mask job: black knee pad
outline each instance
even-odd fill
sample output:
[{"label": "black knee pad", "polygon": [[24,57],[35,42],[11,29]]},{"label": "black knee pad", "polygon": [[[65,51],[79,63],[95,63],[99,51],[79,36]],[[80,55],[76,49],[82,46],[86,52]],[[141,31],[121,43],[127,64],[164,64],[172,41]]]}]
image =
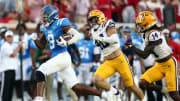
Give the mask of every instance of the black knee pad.
[{"label": "black knee pad", "polygon": [[39,82],[45,81],[45,75],[40,71],[36,71],[36,81]]}]

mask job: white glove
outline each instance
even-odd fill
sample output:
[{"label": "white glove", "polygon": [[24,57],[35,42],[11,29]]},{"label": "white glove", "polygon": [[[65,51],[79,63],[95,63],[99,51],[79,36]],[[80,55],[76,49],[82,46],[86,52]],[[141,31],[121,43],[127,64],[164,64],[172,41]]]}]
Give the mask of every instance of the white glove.
[{"label": "white glove", "polygon": [[62,47],[64,47],[68,45],[67,41],[65,40],[60,36],[59,38],[62,40],[58,41],[60,40],[56,40],[57,44]]},{"label": "white glove", "polygon": [[95,33],[93,34],[92,35],[92,39],[99,41],[103,41],[103,37],[100,37],[99,34]]},{"label": "white glove", "polygon": [[32,40],[37,40],[38,36],[37,37],[37,33],[32,33],[30,36]]}]

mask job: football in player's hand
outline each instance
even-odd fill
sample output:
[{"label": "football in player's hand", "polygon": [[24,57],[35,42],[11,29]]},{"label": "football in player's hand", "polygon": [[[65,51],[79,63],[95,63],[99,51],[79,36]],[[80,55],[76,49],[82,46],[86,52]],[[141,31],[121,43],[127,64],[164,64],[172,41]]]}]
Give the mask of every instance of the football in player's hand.
[{"label": "football in player's hand", "polygon": [[[65,34],[61,36],[65,41],[69,41],[72,37],[73,36],[69,34]],[[60,37],[58,40],[61,41]]]}]

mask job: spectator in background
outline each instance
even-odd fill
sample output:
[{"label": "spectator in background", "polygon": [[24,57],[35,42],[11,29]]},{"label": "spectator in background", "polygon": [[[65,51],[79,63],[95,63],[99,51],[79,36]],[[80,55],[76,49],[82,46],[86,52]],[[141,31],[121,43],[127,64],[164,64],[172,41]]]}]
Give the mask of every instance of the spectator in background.
[{"label": "spectator in background", "polygon": [[163,13],[164,23],[164,27],[172,30],[175,29],[176,25],[176,20],[175,11],[174,4],[173,6],[170,0],[163,0],[165,1],[165,5],[163,9]]},{"label": "spectator in background", "polygon": [[177,23],[180,23],[180,0],[174,0],[173,5],[175,6],[175,10],[176,20]]},{"label": "spectator in background", "polygon": [[111,18],[112,10],[111,8],[112,4],[112,0],[98,0],[98,5],[100,9],[104,14],[107,18],[107,19],[111,19],[112,17]]},{"label": "spectator in background", "polygon": [[[25,52],[22,54],[23,58],[23,64],[22,62],[23,68],[23,78],[24,86],[26,89],[31,98],[33,99],[35,96],[34,88],[35,86],[33,79],[31,79],[32,75],[32,73],[33,75],[36,69],[35,54],[34,55],[36,48],[35,44],[27,33],[27,31],[26,33],[27,27],[26,28],[25,24],[18,24],[16,27],[17,32],[19,30],[21,31],[17,33],[20,34],[18,35],[17,34],[14,36],[14,40],[12,40],[16,43],[20,43],[18,42],[22,41],[24,50]],[[22,80],[21,82],[20,68],[18,68],[16,72],[17,76],[16,74],[16,90],[17,98],[20,100],[22,97],[22,93],[23,93],[21,89],[21,84]],[[21,35],[20,37],[19,35],[20,35]]]},{"label": "spectator in background", "polygon": [[119,35],[120,46],[121,50],[125,45],[125,44],[124,40],[122,36],[123,36],[121,31],[123,26],[121,26],[117,29],[118,37]]},{"label": "spectator in background", "polygon": [[127,6],[123,9],[122,14],[122,16],[123,22],[128,23],[133,23],[134,22],[135,8],[137,4],[140,0],[126,0],[128,1],[124,0],[124,4]]},{"label": "spectator in background", "polygon": [[87,23],[87,17],[88,11],[90,7],[90,3],[89,0],[76,0],[75,9],[75,22],[78,23]]},{"label": "spectator in background", "polygon": [[9,29],[6,27],[1,27],[0,30],[0,49],[2,45],[5,41],[5,32]]},{"label": "spectator in background", "polygon": [[135,21],[135,20],[140,12],[141,12],[146,10],[146,6],[144,2],[139,2],[136,8],[136,12],[134,18],[134,23]]},{"label": "spectator in background", "polygon": [[[6,27],[1,27],[0,30],[0,50],[1,50],[1,46],[5,43],[5,32],[9,29]],[[0,72],[0,89],[1,91],[1,86],[2,76],[2,72]],[[0,58],[0,65],[1,67],[1,62],[2,62]],[[1,54],[1,53],[0,51],[0,56]]]},{"label": "spectator in background", "polygon": [[171,39],[171,35],[169,30],[168,29],[164,29],[162,32],[165,36],[166,40],[169,45],[173,50],[173,55],[177,60],[180,64],[180,44],[177,43]]},{"label": "spectator in background", "polygon": [[163,17],[161,11],[161,10],[163,7],[163,6],[159,0],[150,0],[146,2],[147,7],[146,5],[147,9],[148,10],[149,10],[155,14],[159,21],[159,22],[163,23]]},{"label": "spectator in background", "polygon": [[100,10],[99,6],[98,5],[98,1],[96,0],[89,0],[90,2],[90,10],[89,8],[90,12],[92,10],[97,10],[95,9]]},{"label": "spectator in background", "polygon": [[120,7],[120,2],[122,1],[118,0],[112,0],[112,20],[116,22],[120,22],[120,18],[121,20],[119,11]]},{"label": "spectator in background", "polygon": [[173,30],[172,32],[171,30],[170,36],[171,34],[171,39],[177,43],[180,44],[180,36],[178,31],[177,30]]},{"label": "spectator in background", "polygon": [[59,18],[60,18],[64,17],[62,16],[61,7],[61,0],[47,0],[47,6],[49,4],[53,5],[57,7],[59,11]]},{"label": "spectator in background", "polygon": [[[68,18],[71,20],[72,20],[71,14],[73,11],[72,7],[71,6],[71,0],[63,0],[59,1],[61,2],[61,12],[63,17]],[[82,6],[82,5],[81,4],[81,6]]]},{"label": "spectator in background", "polygon": [[9,22],[11,17],[14,17],[10,15],[13,15],[16,10],[15,5],[16,4],[15,0],[1,0],[0,4],[1,6],[1,15],[0,22],[6,23]]},{"label": "spectator in background", "polygon": [[1,0],[0,4],[1,4],[3,11],[7,13],[11,12],[15,12],[16,11],[15,4],[16,4],[15,0]]},{"label": "spectator in background", "polygon": [[13,90],[15,83],[15,74],[16,76],[15,72],[18,67],[19,69],[19,62],[17,54],[19,53],[20,48],[24,47],[23,46],[22,43],[21,43],[17,45],[13,43],[13,32],[11,31],[7,31],[5,34],[5,36],[6,42],[2,45],[1,50],[1,56],[0,58],[2,62],[1,61],[1,65],[0,72],[3,72],[3,77],[2,81],[3,85],[1,90],[2,94],[1,98],[2,100],[3,101],[12,101],[13,91]]},{"label": "spectator in background", "polygon": [[44,1],[46,0],[25,0],[25,1],[27,4],[27,6],[30,11],[30,19],[33,23],[34,22],[38,23],[40,20],[40,14],[41,10],[44,6],[46,2]]}]

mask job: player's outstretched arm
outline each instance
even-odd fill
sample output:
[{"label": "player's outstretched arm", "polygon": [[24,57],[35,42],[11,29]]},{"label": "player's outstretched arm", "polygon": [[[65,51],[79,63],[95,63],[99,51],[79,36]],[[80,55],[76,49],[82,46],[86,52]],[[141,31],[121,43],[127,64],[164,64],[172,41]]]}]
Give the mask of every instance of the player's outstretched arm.
[{"label": "player's outstretched arm", "polygon": [[129,47],[139,56],[145,59],[146,58],[152,53],[153,53],[153,50],[155,46],[160,44],[162,41],[163,40],[156,40],[158,41],[153,41],[152,43],[151,40],[145,48],[144,51],[141,50],[132,45],[128,45],[128,47]]},{"label": "player's outstretched arm", "polygon": [[78,41],[82,38],[81,34],[75,29],[69,26],[65,26],[67,27],[63,27],[62,30],[66,33],[72,35],[72,37],[69,41],[68,39],[68,43],[67,41],[68,45],[72,44]]},{"label": "player's outstretched arm", "polygon": [[38,48],[40,49],[44,49],[47,42],[44,34],[41,35],[38,41],[37,36],[38,38],[37,33],[32,33],[31,38],[35,43]]}]

